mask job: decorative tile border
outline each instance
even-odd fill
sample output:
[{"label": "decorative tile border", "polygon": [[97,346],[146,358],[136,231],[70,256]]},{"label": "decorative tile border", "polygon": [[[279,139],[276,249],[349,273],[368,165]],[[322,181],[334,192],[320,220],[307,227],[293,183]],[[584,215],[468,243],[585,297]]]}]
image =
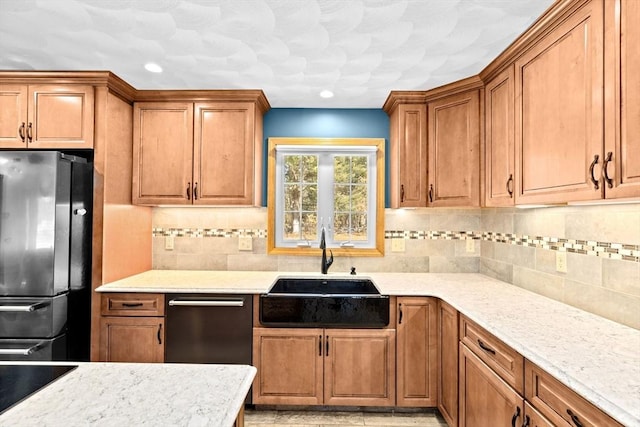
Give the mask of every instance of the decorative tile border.
[{"label": "decorative tile border", "polygon": [[[605,242],[538,236],[519,235],[507,233],[464,231],[385,230],[385,239],[434,240],[481,240],[565,252],[569,252],[598,257],[636,262],[640,262],[640,245]],[[153,228],[153,237],[162,237],[166,236],[200,238],[207,237],[216,237],[229,238],[239,236],[250,236],[258,238],[267,238],[267,231],[263,229],[221,229],[199,228]]]}]

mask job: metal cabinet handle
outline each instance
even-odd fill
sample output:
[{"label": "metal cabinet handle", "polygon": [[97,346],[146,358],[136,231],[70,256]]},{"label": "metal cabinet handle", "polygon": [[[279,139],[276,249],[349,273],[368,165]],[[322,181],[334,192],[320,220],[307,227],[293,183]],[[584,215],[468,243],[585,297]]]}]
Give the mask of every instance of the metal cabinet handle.
[{"label": "metal cabinet handle", "polygon": [[404,190],[404,186],[405,185],[401,184],[400,191],[400,199],[401,203],[404,202],[405,191]]},{"label": "metal cabinet handle", "polygon": [[597,190],[599,189],[599,180],[596,180],[594,173],[594,168],[596,164],[598,164],[599,159],[599,155],[595,154],[597,155],[594,155],[594,159],[591,164],[589,168],[589,173],[590,179],[594,186],[594,189]]},{"label": "metal cabinet handle", "polygon": [[44,347],[40,343],[33,346],[25,348],[0,348],[0,355],[15,355],[28,356],[34,353]]},{"label": "metal cabinet handle", "polygon": [[25,132],[25,122],[22,122],[19,128],[19,135],[23,143],[24,142],[25,142],[26,137]]},{"label": "metal cabinet handle", "polygon": [[159,324],[157,335],[158,343],[160,346],[162,343],[161,334],[162,328],[162,324]]},{"label": "metal cabinet handle", "polygon": [[512,427],[516,427],[516,422],[520,415],[521,409],[520,411],[520,407],[518,406],[514,415],[513,415],[511,423]]},{"label": "metal cabinet handle", "polygon": [[583,425],[580,421],[578,417],[571,409],[567,409],[567,413],[571,418],[572,421],[576,427],[583,427]]},{"label": "metal cabinet handle", "polygon": [[134,303],[128,303],[126,302],[121,304],[125,307],[138,307],[143,306],[143,304],[142,302]]},{"label": "metal cabinet handle", "polygon": [[530,419],[529,415],[525,415],[525,420],[522,426],[523,427],[529,427],[530,423]]},{"label": "metal cabinet handle", "polygon": [[183,300],[175,299],[169,301],[169,306],[175,306],[198,307],[243,307],[245,301],[241,299],[233,300]]},{"label": "metal cabinet handle", "polygon": [[480,348],[489,353],[495,355],[496,353],[496,351],[490,347],[485,344],[484,342],[479,339],[477,341]]},{"label": "metal cabinet handle", "polygon": [[399,304],[399,317],[398,324],[401,324],[402,322],[403,317],[402,304]]},{"label": "metal cabinet handle", "polygon": [[27,134],[28,142],[32,142],[33,138],[33,133],[32,124],[33,123],[29,122],[27,128]]},{"label": "metal cabinet handle", "polygon": [[513,196],[513,191],[512,187],[513,181],[513,174],[510,174],[506,184],[506,189],[508,193],[510,198],[514,197]]},{"label": "metal cabinet handle", "polygon": [[430,184],[428,194],[429,202],[433,202],[433,184]]},{"label": "metal cabinet handle", "polygon": [[606,157],[604,161],[603,168],[604,179],[608,187],[609,188],[613,188],[613,179],[609,177],[608,170],[608,166],[612,159],[613,154],[612,152],[608,152]]},{"label": "metal cabinet handle", "polygon": [[326,351],[325,355],[328,356],[329,356],[329,337],[327,334],[326,339],[326,346],[325,351]]},{"label": "metal cabinet handle", "polygon": [[32,312],[37,310],[48,306],[48,304],[43,302],[37,303],[31,303],[23,305],[18,304],[10,305],[0,305],[0,312]]},{"label": "metal cabinet handle", "polygon": [[322,356],[322,335],[319,335],[319,340],[318,342],[319,354],[317,355]]},{"label": "metal cabinet handle", "polygon": [[186,194],[187,200],[191,200],[191,184],[192,183],[188,182],[186,190]]},{"label": "metal cabinet handle", "polygon": [[194,184],[194,191],[193,189],[194,196],[194,200],[197,200],[198,198],[198,184],[196,181]]}]

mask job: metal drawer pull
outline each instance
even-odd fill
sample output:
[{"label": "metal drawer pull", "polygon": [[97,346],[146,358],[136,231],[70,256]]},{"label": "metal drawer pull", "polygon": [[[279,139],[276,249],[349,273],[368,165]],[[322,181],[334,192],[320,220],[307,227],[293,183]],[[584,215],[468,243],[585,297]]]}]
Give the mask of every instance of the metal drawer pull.
[{"label": "metal drawer pull", "polygon": [[244,300],[169,300],[169,306],[187,306],[196,307],[200,306],[217,307],[244,307]]},{"label": "metal drawer pull", "polygon": [[25,131],[25,122],[22,122],[20,127],[19,128],[19,135],[21,139],[22,142],[25,142],[26,138]]},{"label": "metal drawer pull", "polygon": [[487,346],[484,342],[479,339],[477,341],[480,348],[487,352],[492,354],[495,355],[496,353],[496,351],[490,347]]},{"label": "metal drawer pull", "polygon": [[0,349],[0,355],[17,355],[28,356],[36,352],[37,351],[41,348],[40,343],[36,345],[31,347],[14,349],[10,348],[5,349],[1,348]]},{"label": "metal drawer pull", "polygon": [[506,189],[508,193],[510,198],[514,197],[513,196],[513,189],[512,191],[511,186],[513,183],[513,174],[510,174],[506,184]]},{"label": "metal drawer pull", "polygon": [[523,427],[529,427],[530,423],[530,419],[529,415],[525,415],[525,421],[522,426]]},{"label": "metal drawer pull", "polygon": [[131,308],[132,307],[139,307],[145,305],[141,302],[133,303],[129,303],[126,302],[122,303],[122,306]]},{"label": "metal drawer pull", "polygon": [[41,302],[37,303],[26,305],[0,305],[0,312],[32,312],[45,307],[49,304]]},{"label": "metal drawer pull", "polygon": [[578,417],[571,409],[567,409],[567,413],[571,418],[576,427],[583,427],[583,425],[580,421]]}]

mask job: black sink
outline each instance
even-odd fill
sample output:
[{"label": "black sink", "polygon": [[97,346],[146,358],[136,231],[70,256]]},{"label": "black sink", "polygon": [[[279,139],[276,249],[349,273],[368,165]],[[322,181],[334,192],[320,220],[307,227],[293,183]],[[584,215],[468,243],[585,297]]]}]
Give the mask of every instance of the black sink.
[{"label": "black sink", "polygon": [[364,278],[279,278],[266,294],[261,294],[259,307],[260,321],[263,326],[312,328],[312,327],[335,328],[380,328],[389,325],[389,297],[381,294],[372,281]]},{"label": "black sink", "polygon": [[336,295],[381,295],[373,282],[368,279],[330,278],[280,278],[274,284],[268,292],[268,294],[312,294],[325,295],[329,294]]}]

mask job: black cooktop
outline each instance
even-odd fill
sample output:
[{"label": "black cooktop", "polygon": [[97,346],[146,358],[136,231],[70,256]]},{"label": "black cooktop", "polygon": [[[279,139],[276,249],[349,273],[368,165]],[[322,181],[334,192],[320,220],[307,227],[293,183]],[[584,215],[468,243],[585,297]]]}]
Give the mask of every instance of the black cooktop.
[{"label": "black cooktop", "polygon": [[58,378],[76,368],[78,366],[58,366],[36,365],[0,365],[0,413],[27,397]]}]

